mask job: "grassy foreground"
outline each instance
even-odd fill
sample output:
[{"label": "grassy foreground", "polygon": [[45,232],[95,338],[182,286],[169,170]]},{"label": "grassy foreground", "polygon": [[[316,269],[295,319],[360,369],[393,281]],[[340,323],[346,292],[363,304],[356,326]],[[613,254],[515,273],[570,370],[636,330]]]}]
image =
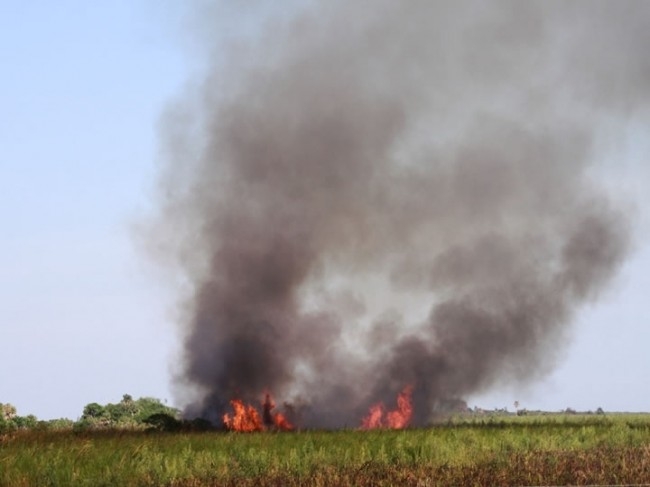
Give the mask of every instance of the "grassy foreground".
[{"label": "grassy foreground", "polygon": [[518,485],[617,484],[650,482],[650,415],[565,416],[551,415],[530,417],[497,417],[490,419],[457,420],[429,428],[398,431],[307,431],[288,433],[148,433],[131,431],[59,432],[17,431],[0,438],[0,486],[102,486],[305,485]]}]

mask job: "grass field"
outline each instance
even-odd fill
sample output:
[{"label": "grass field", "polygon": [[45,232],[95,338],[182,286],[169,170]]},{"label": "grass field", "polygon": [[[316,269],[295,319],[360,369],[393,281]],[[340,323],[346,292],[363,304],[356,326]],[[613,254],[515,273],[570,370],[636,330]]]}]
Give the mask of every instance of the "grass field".
[{"label": "grass field", "polygon": [[97,486],[308,485],[518,485],[617,484],[650,482],[650,415],[621,415],[590,415],[506,416],[458,418],[424,429],[359,431],[355,430],[248,433],[199,432],[193,433],[150,433],[131,431],[58,432],[17,431],[0,438],[0,486]]}]

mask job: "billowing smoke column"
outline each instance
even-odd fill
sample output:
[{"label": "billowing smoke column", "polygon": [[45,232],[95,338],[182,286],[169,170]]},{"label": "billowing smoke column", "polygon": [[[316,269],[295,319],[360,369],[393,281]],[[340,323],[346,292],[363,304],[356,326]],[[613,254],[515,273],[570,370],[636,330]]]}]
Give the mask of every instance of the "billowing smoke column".
[{"label": "billowing smoke column", "polygon": [[596,180],[594,143],[600,136],[646,104],[650,90],[650,2],[532,2],[328,1],[310,3],[297,18],[264,32],[260,41],[219,61],[200,88],[168,113],[164,135],[168,162],[162,178],[164,200],[156,240],[170,248],[183,273],[181,316],[184,346],[177,382],[188,415],[219,420],[233,398],[257,401],[265,391],[294,402],[302,426],[356,426],[372,402],[391,402],[405,386],[413,387],[413,424],[423,424],[447,402],[506,382],[531,380],[551,371],[577,307],[594,299],[611,280],[629,248],[629,222]]}]

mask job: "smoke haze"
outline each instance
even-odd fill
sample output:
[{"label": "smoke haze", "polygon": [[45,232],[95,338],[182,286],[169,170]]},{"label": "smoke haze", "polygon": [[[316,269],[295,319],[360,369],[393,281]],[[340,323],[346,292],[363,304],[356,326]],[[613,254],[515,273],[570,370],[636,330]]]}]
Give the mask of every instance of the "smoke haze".
[{"label": "smoke haze", "polygon": [[646,109],[650,87],[650,3],[639,1],[518,2],[333,1],[308,3],[293,20],[271,26],[255,41],[214,62],[205,80],[171,108],[164,119],[163,142],[167,162],[161,176],[161,209],[153,239],[184,278],[179,316],[184,346],[177,378],[179,402],[186,404],[186,414],[218,420],[233,397],[257,401],[265,390],[303,407],[302,426],[356,426],[369,405],[380,400],[390,403],[404,386],[413,385],[414,424],[423,424],[447,402],[509,382],[528,382],[551,371],[576,311],[603,291],[626,256],[630,241],[629,222],[617,201],[597,183],[594,145],[606,124]]}]

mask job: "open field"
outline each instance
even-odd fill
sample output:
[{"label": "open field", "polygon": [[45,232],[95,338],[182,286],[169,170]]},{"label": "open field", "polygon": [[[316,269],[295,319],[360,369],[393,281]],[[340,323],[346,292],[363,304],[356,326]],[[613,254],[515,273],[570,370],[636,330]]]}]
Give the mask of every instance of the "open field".
[{"label": "open field", "polygon": [[16,431],[0,438],[0,486],[110,486],[293,485],[460,485],[617,484],[650,482],[650,415],[611,415],[477,416],[453,419],[425,429],[359,431],[355,430],[240,434],[217,432],[171,433],[124,431]]}]

